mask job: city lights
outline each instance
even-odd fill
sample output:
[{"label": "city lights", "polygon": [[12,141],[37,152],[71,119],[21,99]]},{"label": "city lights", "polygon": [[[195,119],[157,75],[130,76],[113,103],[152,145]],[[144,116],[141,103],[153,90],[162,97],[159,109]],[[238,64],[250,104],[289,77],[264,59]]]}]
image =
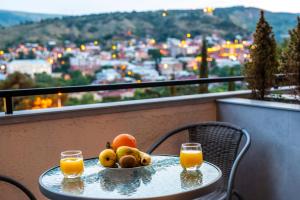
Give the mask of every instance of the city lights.
[{"label": "city lights", "polygon": [[168,49],[168,45],[167,44],[163,44],[163,46],[161,46],[165,49]]},{"label": "city lights", "polygon": [[66,81],[71,79],[71,76],[69,74],[65,74],[63,78],[65,79],[63,80],[67,80]]},{"label": "city lights", "polygon": [[185,48],[186,46],[187,48],[187,44],[186,40],[182,40],[179,45],[179,47]]},{"label": "city lights", "polygon": [[154,39],[152,39],[148,42],[152,45],[154,45],[156,42],[156,40]]},{"label": "city lights", "polygon": [[[162,37],[157,33],[153,34],[149,33],[144,37],[138,37],[136,32],[128,28],[102,41],[98,35],[92,36],[93,40],[64,41],[64,43],[52,43],[51,48],[38,43],[26,43],[4,50],[0,50],[0,58],[0,72],[5,75],[10,73],[10,60],[19,56],[28,59],[31,65],[41,62],[54,71],[46,72],[56,78],[60,78],[68,83],[70,79],[75,82],[76,77],[70,75],[71,70],[78,71],[84,76],[91,76],[94,80],[86,80],[92,84],[136,83],[164,80],[176,80],[198,77],[200,67],[203,62],[202,55],[202,42],[203,34],[198,33],[193,27],[187,27],[191,29],[178,30],[173,38],[167,35]],[[249,51],[252,41],[249,37],[236,35],[233,39],[227,40],[219,34],[211,34],[207,33],[206,38],[207,44],[207,62],[209,62],[209,67],[238,65],[242,64],[250,59]],[[168,15],[167,11],[161,11],[156,17],[164,16]],[[56,107],[57,98],[63,94],[59,93],[53,100]],[[35,101],[41,105],[47,105],[42,103],[42,98]],[[211,61],[215,61],[212,66]],[[63,102],[66,98],[61,98]]]},{"label": "city lights", "polygon": [[126,66],[124,65],[122,65],[121,68],[121,70],[124,70],[122,71],[126,70]]},{"label": "city lights", "polygon": [[216,52],[221,50],[221,47],[219,46],[215,46],[207,48],[207,51],[210,53]]},{"label": "city lights", "polygon": [[163,11],[162,14],[163,18],[164,17],[168,16],[168,12],[167,11]]},{"label": "city lights", "polygon": [[213,14],[214,8],[210,7],[207,7],[203,9],[203,12],[209,14]]},{"label": "city lights", "polygon": [[51,64],[54,64],[54,60],[52,58],[48,58],[48,62]]},{"label": "city lights", "polygon": [[85,51],[86,50],[86,46],[82,44],[80,47],[81,51]]},{"label": "city lights", "polygon": [[198,70],[198,67],[196,63],[194,66],[193,64],[193,69],[194,71]]},{"label": "city lights", "polygon": [[251,45],[251,49],[253,50],[257,47],[255,45]]},{"label": "city lights", "polygon": [[230,55],[229,58],[234,61],[238,60],[237,59],[237,57],[233,55]]},{"label": "city lights", "polygon": [[0,68],[1,71],[4,71],[6,69],[6,65],[1,65]]}]

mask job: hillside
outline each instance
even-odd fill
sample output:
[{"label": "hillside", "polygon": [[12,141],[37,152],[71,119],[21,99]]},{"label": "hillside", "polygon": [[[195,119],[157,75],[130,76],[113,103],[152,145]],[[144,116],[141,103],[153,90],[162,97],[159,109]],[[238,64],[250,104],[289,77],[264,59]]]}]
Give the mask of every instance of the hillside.
[{"label": "hillside", "polygon": [[[7,46],[21,42],[46,42],[50,40],[54,40],[60,42],[67,40],[73,41],[78,43],[98,39],[102,40],[121,39],[128,37],[128,31],[131,31],[132,35],[139,37],[151,36],[159,40],[164,40],[168,37],[173,37],[182,38],[189,31],[192,35],[217,33],[227,39],[231,39],[237,34],[244,36],[249,36],[253,31],[259,15],[259,9],[254,8],[236,7],[231,8],[224,8],[216,9],[214,16],[207,15],[200,10],[175,10],[169,11],[167,17],[162,17],[162,11],[144,12],[121,12],[68,17],[64,17],[60,19],[47,19],[37,23],[26,24],[9,27],[4,28],[0,30],[0,47]],[[266,12],[266,18],[274,27],[277,39],[281,40],[296,23],[296,14],[282,13],[276,13]]]},{"label": "hillside", "polygon": [[8,27],[9,26],[17,25],[21,23],[30,22],[37,22],[43,19],[59,17],[62,15],[41,14],[31,13],[14,11],[10,11],[0,10],[0,26]]},{"label": "hillside", "polygon": [[[250,31],[250,32],[254,32],[256,27],[256,22],[258,21],[260,9],[254,8],[248,7],[250,8],[242,7],[231,7],[233,8],[220,9],[216,9],[215,11],[215,15],[221,18],[227,19],[236,25]],[[284,13],[278,13],[270,12],[266,11],[265,14],[267,20],[271,25],[276,36],[277,40],[282,40],[282,39],[287,37],[288,35],[288,30],[292,29],[296,25],[297,17],[300,14]]]}]

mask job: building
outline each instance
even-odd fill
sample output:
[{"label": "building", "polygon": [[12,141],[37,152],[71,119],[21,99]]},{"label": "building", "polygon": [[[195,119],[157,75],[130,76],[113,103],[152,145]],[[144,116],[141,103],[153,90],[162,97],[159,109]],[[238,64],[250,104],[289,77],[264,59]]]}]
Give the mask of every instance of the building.
[{"label": "building", "polygon": [[217,66],[219,67],[232,66],[239,65],[241,64],[240,61],[231,59],[223,58],[217,58],[216,61]]},{"label": "building", "polygon": [[34,77],[34,74],[40,73],[44,73],[51,74],[52,72],[52,65],[44,60],[40,60],[34,59],[36,60],[14,60],[7,65],[7,74],[11,74],[18,71],[19,72],[30,75],[32,77]]},{"label": "building", "polygon": [[70,63],[72,71],[73,70],[78,70],[84,73],[85,74],[92,74],[97,70],[99,69],[101,64],[100,65],[101,60],[99,56],[93,56],[90,54],[86,52],[80,52],[75,56],[70,58]]},{"label": "building", "polygon": [[179,57],[178,60],[182,63],[183,67],[183,70],[198,70],[198,65],[197,61],[195,57]]},{"label": "building", "polygon": [[102,70],[102,71],[97,73],[96,76],[97,81],[102,82],[111,82],[116,81],[116,80],[121,78],[121,75],[114,69],[104,69],[106,70]]},{"label": "building", "polygon": [[162,57],[161,63],[159,65],[160,70],[163,76],[164,75],[170,77],[183,70],[183,64],[179,61],[176,59],[172,57],[164,57],[163,59]]}]

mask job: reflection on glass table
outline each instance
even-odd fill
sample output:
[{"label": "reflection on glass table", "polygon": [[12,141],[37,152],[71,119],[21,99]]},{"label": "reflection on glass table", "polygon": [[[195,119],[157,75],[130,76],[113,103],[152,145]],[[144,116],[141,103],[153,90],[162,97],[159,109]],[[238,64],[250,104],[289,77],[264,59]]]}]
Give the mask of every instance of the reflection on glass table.
[{"label": "reflection on glass table", "polygon": [[189,170],[183,170],[180,175],[181,181],[181,188],[185,190],[187,190],[194,187],[196,185],[201,185],[202,183],[203,174],[202,174],[201,170],[187,171]]},{"label": "reflection on glass table", "polygon": [[115,168],[101,170],[99,173],[100,185],[103,190],[110,191],[116,191],[121,194],[124,195],[130,196],[136,193],[138,188],[143,184],[146,185],[150,183],[152,179],[152,174],[153,176],[156,172],[153,167],[149,166],[150,167],[143,167],[135,169],[136,168],[130,169],[113,169]]},{"label": "reflection on glass table", "polygon": [[71,179],[67,178],[64,178],[61,184],[62,186],[62,190],[66,193],[72,194],[76,194],[79,195],[83,193],[84,189],[84,181],[79,177],[80,178],[75,178]]}]

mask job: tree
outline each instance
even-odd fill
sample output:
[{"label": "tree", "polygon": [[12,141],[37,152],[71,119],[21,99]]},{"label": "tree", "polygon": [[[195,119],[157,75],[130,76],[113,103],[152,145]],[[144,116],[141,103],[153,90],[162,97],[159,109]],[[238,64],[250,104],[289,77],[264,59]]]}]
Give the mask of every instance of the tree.
[{"label": "tree", "polygon": [[29,54],[25,57],[28,59],[36,59],[36,55],[33,50],[31,50],[27,53]]},{"label": "tree", "polygon": [[87,85],[91,83],[92,81],[90,77],[86,76],[83,75],[81,71],[73,71],[71,72],[70,73],[71,79],[68,81],[66,81],[68,85],[74,86],[81,85]]},{"label": "tree", "polygon": [[[228,85],[228,91],[235,91],[236,90],[236,86],[234,80],[233,82],[229,82]],[[233,67],[229,68],[229,76],[235,76],[235,69],[236,68]]]},{"label": "tree", "polygon": [[26,59],[25,56],[25,55],[23,51],[19,51],[17,55],[17,59]]},{"label": "tree", "polygon": [[[207,57],[208,59],[207,46],[207,42],[205,38],[205,36],[202,41],[201,56],[201,64],[199,68],[199,78],[208,78],[208,64]],[[199,87],[199,92],[202,93],[208,93],[208,84],[200,84]]]},{"label": "tree", "polygon": [[290,39],[288,43],[287,47],[283,52],[281,58],[281,67],[286,75],[287,76],[288,84],[297,86],[295,92],[295,94],[299,94],[300,90],[300,17],[298,17],[298,21],[297,25],[294,29],[289,32],[290,36]]},{"label": "tree", "polygon": [[39,73],[35,74],[35,79],[36,87],[42,88],[51,87],[63,86],[64,84],[64,80],[61,78],[55,78],[48,74],[44,72],[43,73]]},{"label": "tree", "polygon": [[8,75],[6,79],[4,81],[0,82],[0,88],[1,90],[10,89],[21,89],[32,88],[36,85],[35,84],[33,80],[29,75],[20,73],[21,72],[15,72],[15,73]]},{"label": "tree", "polygon": [[161,72],[159,67],[160,61],[161,63],[162,56],[159,49],[149,49],[148,51],[148,55],[150,55],[155,62],[155,67],[159,74],[161,75]]},{"label": "tree", "polygon": [[[5,80],[0,82],[0,90],[15,89],[20,89],[33,88],[35,85],[34,81],[33,81],[29,75],[20,73],[21,72],[15,72],[15,73],[8,75],[6,79]],[[24,108],[28,107],[26,105],[28,101],[24,101],[24,99],[28,99],[29,98],[17,97],[12,100],[14,100],[13,105],[14,103],[15,108]],[[2,101],[1,103],[1,107],[2,109],[4,105]]]},{"label": "tree", "polygon": [[265,95],[270,89],[273,85],[275,80],[274,74],[278,71],[278,65],[276,53],[276,43],[273,32],[272,33],[272,28],[265,19],[263,10],[261,11],[261,15],[256,27],[256,30],[254,34],[254,41],[251,47],[250,52],[250,60],[245,66],[245,71],[246,81],[248,82],[248,86],[252,91],[254,97],[260,99],[264,99]]},{"label": "tree", "polygon": [[71,65],[70,62],[70,58],[74,55],[68,54],[66,55],[65,55],[58,59],[58,67],[57,67],[53,70],[56,72],[68,73],[70,70]]}]

